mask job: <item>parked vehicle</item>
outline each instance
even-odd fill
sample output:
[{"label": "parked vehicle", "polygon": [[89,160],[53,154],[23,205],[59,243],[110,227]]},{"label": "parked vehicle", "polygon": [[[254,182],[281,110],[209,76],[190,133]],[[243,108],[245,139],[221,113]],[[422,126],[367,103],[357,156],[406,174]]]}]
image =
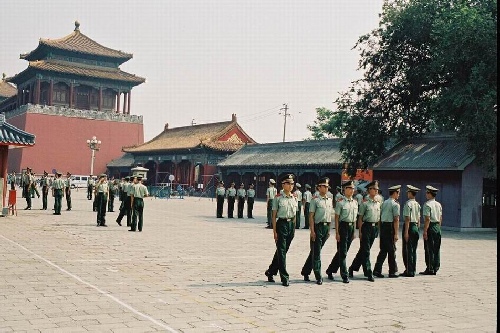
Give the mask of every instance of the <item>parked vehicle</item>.
[{"label": "parked vehicle", "polygon": [[[72,175],[71,178],[71,188],[85,188],[87,187],[87,183],[89,176],[79,175]],[[94,175],[94,180],[95,182],[96,178]]]}]

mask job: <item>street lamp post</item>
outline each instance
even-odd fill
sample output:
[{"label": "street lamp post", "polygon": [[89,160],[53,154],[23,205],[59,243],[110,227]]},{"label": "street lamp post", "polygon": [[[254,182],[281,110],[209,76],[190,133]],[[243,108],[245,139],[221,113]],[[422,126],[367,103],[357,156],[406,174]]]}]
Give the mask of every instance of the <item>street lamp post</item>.
[{"label": "street lamp post", "polygon": [[93,175],[93,171],[95,156],[95,151],[99,151],[101,143],[101,141],[99,140],[97,140],[96,136],[93,136],[91,140],[88,140],[86,141],[88,146],[91,150],[92,151],[91,160],[91,169],[90,174]]}]

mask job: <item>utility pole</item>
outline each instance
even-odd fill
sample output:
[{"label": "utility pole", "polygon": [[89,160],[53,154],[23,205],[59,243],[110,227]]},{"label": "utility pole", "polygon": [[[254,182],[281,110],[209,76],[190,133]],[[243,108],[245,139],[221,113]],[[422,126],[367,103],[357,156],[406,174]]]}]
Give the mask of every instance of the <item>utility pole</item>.
[{"label": "utility pole", "polygon": [[197,123],[195,123],[195,119],[193,118],[191,122],[191,126],[193,126]]},{"label": "utility pole", "polygon": [[279,109],[282,110],[284,110],[284,114],[283,112],[284,117],[284,121],[283,138],[283,142],[285,142],[286,125],[287,116],[288,117],[291,115],[287,112],[288,108],[287,103],[283,104],[283,108]]}]

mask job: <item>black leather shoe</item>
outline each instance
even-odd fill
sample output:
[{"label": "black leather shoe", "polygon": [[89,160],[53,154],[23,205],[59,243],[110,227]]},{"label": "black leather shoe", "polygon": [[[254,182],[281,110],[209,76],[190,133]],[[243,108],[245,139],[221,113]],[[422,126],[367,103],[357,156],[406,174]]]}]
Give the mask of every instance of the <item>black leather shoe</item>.
[{"label": "black leather shoe", "polygon": [[308,229],[310,228],[304,227],[301,229]]},{"label": "black leather shoe", "polygon": [[368,276],[367,280],[368,278],[368,281],[373,282],[375,281],[373,276]]},{"label": "black leather shoe", "polygon": [[342,282],[346,284],[349,283],[349,279],[350,278],[346,277],[342,279]]},{"label": "black leather shoe", "polygon": [[405,270],[404,272],[399,274],[399,276],[407,276],[407,271]]},{"label": "black leather shoe", "polygon": [[122,225],[120,221],[116,221],[116,222],[119,226],[123,226]]},{"label": "black leather shoe", "polygon": [[353,276],[353,269],[350,267],[349,266],[348,273],[349,277],[352,278]]},{"label": "black leather shoe", "polygon": [[135,230],[129,230],[127,231],[134,232],[135,232]]},{"label": "black leather shoe", "polygon": [[273,228],[271,226],[267,226],[264,228],[271,229]]},{"label": "black leather shoe", "polygon": [[377,277],[378,278],[383,278],[386,277],[382,274],[378,272],[373,272],[373,276]]},{"label": "black leather shoe", "polygon": [[99,226],[104,227],[109,227],[105,224],[102,224]]},{"label": "black leather shoe", "polygon": [[328,279],[333,281],[334,279],[333,274],[328,272],[327,273],[327,277]]},{"label": "black leather shoe", "polygon": [[283,286],[288,287],[289,285],[289,281],[287,280],[285,281],[283,281],[282,284]]},{"label": "black leather shoe", "polygon": [[397,278],[400,276],[397,274],[389,274],[388,277],[391,278]]},{"label": "black leather shoe", "polygon": [[269,282],[275,282],[275,281],[272,274],[271,275],[267,269],[265,272],[266,277],[267,275],[268,281]]},{"label": "black leather shoe", "polygon": [[304,282],[305,281],[310,281],[309,275],[303,275]]},{"label": "black leather shoe", "polygon": [[425,271],[421,272],[418,273],[421,275],[432,275],[432,273],[428,270],[426,269]]},{"label": "black leather shoe", "polygon": [[410,274],[406,272],[403,273],[405,274],[400,274],[401,277],[414,277],[415,275],[414,274]]},{"label": "black leather shoe", "polygon": [[323,283],[323,279],[321,278],[322,279],[318,279],[316,282],[317,285],[322,285]]}]

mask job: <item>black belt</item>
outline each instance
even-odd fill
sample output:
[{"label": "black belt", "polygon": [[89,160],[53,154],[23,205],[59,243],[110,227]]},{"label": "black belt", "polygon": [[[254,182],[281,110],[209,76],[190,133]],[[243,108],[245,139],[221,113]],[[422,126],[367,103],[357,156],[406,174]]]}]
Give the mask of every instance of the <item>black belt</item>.
[{"label": "black belt", "polygon": [[382,223],[393,223],[393,221],[382,221]]},{"label": "black belt", "polygon": [[278,218],[278,221],[291,222],[293,219],[294,218]]},{"label": "black belt", "polygon": [[377,222],[370,222],[364,221],[363,224],[369,224],[373,226],[377,225],[379,223]]},{"label": "black belt", "polygon": [[317,225],[330,225],[330,222],[319,222],[317,223],[315,224]]},{"label": "black belt", "polygon": [[417,224],[417,222],[408,222],[411,224]]},{"label": "black belt", "polygon": [[341,221],[342,223],[346,223],[351,224],[355,223],[355,221],[350,222],[352,221]]},{"label": "black belt", "polygon": [[430,224],[439,224],[439,222],[430,222]]}]

